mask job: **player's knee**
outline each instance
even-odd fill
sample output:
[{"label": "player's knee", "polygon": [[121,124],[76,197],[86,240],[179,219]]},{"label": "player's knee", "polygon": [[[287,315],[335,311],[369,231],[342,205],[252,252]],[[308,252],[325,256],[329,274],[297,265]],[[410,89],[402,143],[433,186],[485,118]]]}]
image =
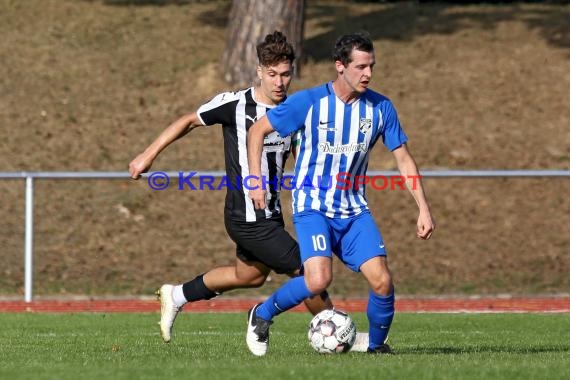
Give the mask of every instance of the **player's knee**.
[{"label": "player's knee", "polygon": [[378,295],[385,296],[390,295],[393,290],[393,284],[391,276],[389,272],[379,277],[373,281],[370,285],[373,292]]},{"label": "player's knee", "polygon": [[319,294],[325,291],[329,286],[332,280],[332,278],[328,276],[324,275],[315,275],[311,276],[305,276],[305,279],[307,287],[313,294]]}]

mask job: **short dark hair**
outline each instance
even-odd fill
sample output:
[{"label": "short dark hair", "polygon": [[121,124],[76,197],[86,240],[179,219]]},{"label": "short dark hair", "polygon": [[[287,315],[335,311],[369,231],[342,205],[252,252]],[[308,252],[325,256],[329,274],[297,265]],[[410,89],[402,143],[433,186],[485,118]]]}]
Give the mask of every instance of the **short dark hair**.
[{"label": "short dark hair", "polygon": [[352,61],[351,56],[351,51],[356,50],[367,52],[373,52],[374,49],[372,41],[368,33],[364,32],[357,32],[357,33],[342,35],[336,40],[332,54],[334,61],[339,61],[346,66]]},{"label": "short dark hair", "polygon": [[289,43],[288,43],[285,35],[278,31],[274,31],[273,33],[266,35],[264,41],[258,44],[256,48],[259,64],[265,66],[272,66],[285,61],[293,62],[295,58],[294,47]]}]

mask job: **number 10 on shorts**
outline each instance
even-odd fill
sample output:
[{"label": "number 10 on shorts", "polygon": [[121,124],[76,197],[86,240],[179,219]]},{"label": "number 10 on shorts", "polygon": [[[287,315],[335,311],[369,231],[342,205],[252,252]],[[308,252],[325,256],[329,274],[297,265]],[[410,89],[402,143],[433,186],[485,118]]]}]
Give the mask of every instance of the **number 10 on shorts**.
[{"label": "number 10 on shorts", "polygon": [[318,235],[312,235],[311,238],[312,236],[313,247],[314,251],[326,251],[327,247],[326,246],[326,240],[324,235],[320,234]]}]

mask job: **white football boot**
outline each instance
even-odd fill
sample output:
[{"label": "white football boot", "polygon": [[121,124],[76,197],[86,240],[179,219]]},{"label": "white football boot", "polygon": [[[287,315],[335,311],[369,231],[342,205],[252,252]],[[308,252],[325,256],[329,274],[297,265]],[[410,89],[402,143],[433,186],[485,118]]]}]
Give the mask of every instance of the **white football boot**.
[{"label": "white football boot", "polygon": [[350,350],[350,352],[367,352],[369,344],[369,334],[367,333],[363,333],[357,332],[354,344],[353,345]]},{"label": "white football boot", "polygon": [[176,306],[173,300],[172,293],[174,286],[169,284],[164,284],[155,293],[158,297],[160,301],[161,305],[161,318],[159,324],[162,338],[165,343],[169,343],[171,339],[171,335],[172,327],[176,318],[178,314],[182,308]]},{"label": "white football boot", "polygon": [[246,336],[246,342],[249,349],[255,356],[263,356],[268,352],[269,334],[269,328],[272,323],[256,316],[256,310],[262,304],[257,304],[250,309],[248,313],[248,324]]}]

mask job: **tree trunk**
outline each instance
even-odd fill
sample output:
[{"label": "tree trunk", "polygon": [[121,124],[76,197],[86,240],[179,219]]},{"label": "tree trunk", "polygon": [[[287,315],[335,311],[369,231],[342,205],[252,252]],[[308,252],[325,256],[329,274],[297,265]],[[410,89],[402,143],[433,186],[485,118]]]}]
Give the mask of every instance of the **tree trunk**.
[{"label": "tree trunk", "polygon": [[233,0],[232,6],[229,17],[228,33],[226,47],[221,63],[226,81],[241,88],[256,84],[256,68],[258,64],[256,45],[263,40],[266,35],[276,30],[281,31],[294,48],[296,56],[295,65],[296,75],[299,76],[299,66],[301,61],[305,0]]}]

